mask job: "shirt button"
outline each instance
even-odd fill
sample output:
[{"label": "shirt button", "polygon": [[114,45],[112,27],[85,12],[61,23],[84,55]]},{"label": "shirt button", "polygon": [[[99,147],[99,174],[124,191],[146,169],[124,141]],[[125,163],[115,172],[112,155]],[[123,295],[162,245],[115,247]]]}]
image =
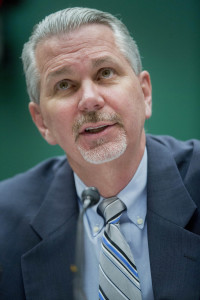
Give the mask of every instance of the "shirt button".
[{"label": "shirt button", "polygon": [[138,225],[142,225],[143,223],[143,219],[142,218],[138,218],[137,221]]},{"label": "shirt button", "polygon": [[96,233],[99,231],[99,227],[98,226],[94,226],[93,228],[93,232]]}]

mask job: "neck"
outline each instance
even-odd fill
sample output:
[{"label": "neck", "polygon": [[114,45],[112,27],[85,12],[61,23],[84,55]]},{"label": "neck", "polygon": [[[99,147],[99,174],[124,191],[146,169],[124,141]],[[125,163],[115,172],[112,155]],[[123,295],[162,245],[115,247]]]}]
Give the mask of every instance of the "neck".
[{"label": "neck", "polygon": [[87,186],[93,186],[97,188],[102,197],[111,197],[116,195],[125,188],[135,174],[143,156],[145,148],[145,137],[140,146],[135,150],[135,154],[132,149],[127,149],[124,154],[120,157],[110,162],[105,163],[97,165],[84,162],[85,164],[81,168],[70,162],[70,159],[68,158],[70,164],[73,170],[85,184]]}]

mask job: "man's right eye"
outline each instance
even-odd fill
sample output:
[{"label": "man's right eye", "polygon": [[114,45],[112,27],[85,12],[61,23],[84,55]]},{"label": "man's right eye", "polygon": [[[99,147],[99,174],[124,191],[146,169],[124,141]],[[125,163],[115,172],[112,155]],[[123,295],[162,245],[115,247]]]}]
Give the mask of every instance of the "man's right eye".
[{"label": "man's right eye", "polygon": [[56,84],[56,89],[59,90],[66,90],[70,88],[71,87],[71,83],[67,80],[63,80],[59,82]]}]

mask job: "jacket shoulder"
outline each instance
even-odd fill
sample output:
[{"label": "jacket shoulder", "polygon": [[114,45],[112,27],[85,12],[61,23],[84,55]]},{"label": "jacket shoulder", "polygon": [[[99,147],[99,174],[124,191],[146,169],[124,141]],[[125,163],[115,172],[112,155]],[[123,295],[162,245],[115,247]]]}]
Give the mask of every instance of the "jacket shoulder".
[{"label": "jacket shoulder", "polygon": [[161,149],[165,148],[166,150],[170,152],[174,159],[176,163],[178,168],[181,172],[182,177],[185,177],[189,167],[195,168],[194,169],[200,176],[200,167],[196,168],[200,163],[200,141],[195,139],[193,139],[185,141],[181,141],[169,136],[161,136],[147,135],[147,146],[152,147],[156,146],[157,149],[157,147]]},{"label": "jacket shoulder", "polygon": [[15,175],[14,177],[4,180],[0,182],[0,207],[9,205],[9,207],[24,204],[28,203],[28,199],[33,198],[36,204],[38,204],[37,202],[42,200],[43,196],[47,191],[53,179],[58,171],[65,162],[66,164],[66,157],[63,156],[59,157],[51,158],[47,160],[40,163],[34,167],[23,173]]},{"label": "jacket shoulder", "polygon": [[177,167],[179,173],[187,190],[195,202],[200,207],[200,165],[200,141],[195,139],[185,141],[181,141],[169,136],[161,136],[147,135],[147,148],[149,147],[153,151],[167,151],[173,158]]}]

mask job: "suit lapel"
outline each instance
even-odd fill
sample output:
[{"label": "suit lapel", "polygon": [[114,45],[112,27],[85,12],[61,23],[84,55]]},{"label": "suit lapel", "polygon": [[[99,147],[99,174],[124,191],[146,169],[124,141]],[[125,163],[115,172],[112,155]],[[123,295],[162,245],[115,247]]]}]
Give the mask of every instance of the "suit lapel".
[{"label": "suit lapel", "polygon": [[181,177],[172,156],[165,146],[149,139],[147,140],[148,160],[148,185],[147,189],[148,207],[147,217],[148,239],[152,281],[155,299],[198,299],[195,295],[194,283],[196,279],[196,286],[198,286],[198,280],[191,276],[192,274],[198,278],[200,277],[197,261],[199,261],[200,237],[184,229],[193,215],[196,208],[195,204],[186,190]]},{"label": "suit lapel", "polygon": [[54,299],[72,299],[72,274],[69,267],[74,264],[74,259],[77,215],[78,215],[77,199],[72,172],[66,161],[65,161],[57,173],[42,204],[38,213],[33,220],[31,224],[32,228],[41,238],[41,242],[27,253],[22,256],[22,271],[26,297],[27,300]]}]

